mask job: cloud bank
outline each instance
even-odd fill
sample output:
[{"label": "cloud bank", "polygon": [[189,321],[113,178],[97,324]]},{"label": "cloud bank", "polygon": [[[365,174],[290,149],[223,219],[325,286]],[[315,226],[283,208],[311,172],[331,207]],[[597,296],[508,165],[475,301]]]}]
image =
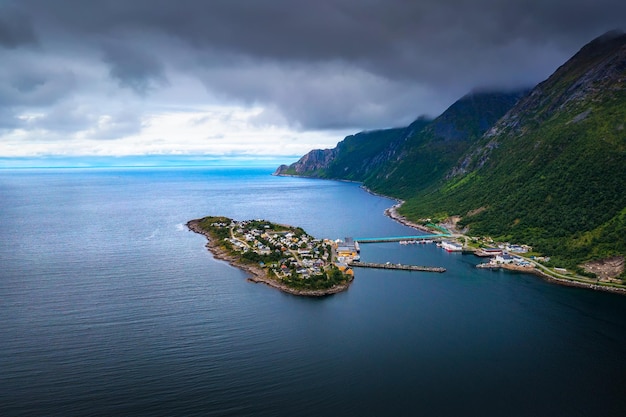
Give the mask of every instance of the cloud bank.
[{"label": "cloud bank", "polygon": [[119,0],[92,3],[79,0],[11,0],[0,2],[0,144],[0,156],[50,154],[233,153],[305,153],[309,147],[333,146],[347,132],[406,124],[422,114],[436,116],[459,97],[476,88],[510,89],[531,86],[545,78],[586,43],[607,30],[624,27],[626,4],[620,1],[547,0],[543,2],[479,0],[474,1],[336,0],[319,1],[285,0],[246,1],[236,0],[179,0],[175,1]]}]

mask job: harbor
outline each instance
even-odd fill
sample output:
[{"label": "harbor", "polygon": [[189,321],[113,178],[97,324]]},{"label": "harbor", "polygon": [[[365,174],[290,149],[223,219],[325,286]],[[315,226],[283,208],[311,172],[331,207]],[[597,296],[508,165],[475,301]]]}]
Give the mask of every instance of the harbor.
[{"label": "harbor", "polygon": [[426,235],[400,236],[365,238],[356,237],[358,238],[346,237],[344,241],[337,240],[335,252],[339,268],[365,268],[427,272],[433,272],[442,273],[446,271],[444,267],[413,265],[389,262],[383,263],[361,262],[359,243],[384,243],[397,242],[401,245],[437,243],[438,246],[447,241],[442,240],[451,236],[447,234],[430,234]]}]

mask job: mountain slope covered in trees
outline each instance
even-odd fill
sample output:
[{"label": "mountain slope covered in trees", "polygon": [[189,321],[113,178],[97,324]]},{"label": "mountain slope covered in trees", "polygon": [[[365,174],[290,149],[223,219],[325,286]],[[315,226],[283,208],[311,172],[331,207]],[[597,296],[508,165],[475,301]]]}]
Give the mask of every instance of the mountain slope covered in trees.
[{"label": "mountain slope covered in trees", "polygon": [[471,93],[457,101],[440,116],[433,120],[421,117],[406,127],[361,132],[347,137],[333,149],[315,150],[308,153],[295,163],[289,166],[283,165],[277,169],[276,175],[297,175],[321,178],[351,180],[364,182],[373,188],[385,188],[384,192],[396,195],[409,196],[415,192],[415,185],[419,184],[420,188],[443,178],[444,173],[453,166],[475,140],[485,132],[518,101],[525,91],[518,91],[509,93],[493,92]]},{"label": "mountain slope covered in trees", "polygon": [[[411,219],[461,216],[460,225],[468,228],[470,233],[530,244],[562,265],[573,267],[586,261],[626,255],[626,35],[620,32],[610,32],[589,43],[545,81],[539,84],[523,97],[513,94],[470,95],[460,100],[438,118],[405,135],[400,134],[377,148],[366,143],[354,144],[372,150],[368,160],[380,160],[374,170],[356,172],[349,178],[339,169],[329,170],[337,160],[348,161],[343,172],[348,173],[362,161],[362,157],[338,146],[324,168],[296,174],[359,180],[372,190],[407,200],[399,211]],[[279,174],[293,170],[293,166],[277,170]]]}]

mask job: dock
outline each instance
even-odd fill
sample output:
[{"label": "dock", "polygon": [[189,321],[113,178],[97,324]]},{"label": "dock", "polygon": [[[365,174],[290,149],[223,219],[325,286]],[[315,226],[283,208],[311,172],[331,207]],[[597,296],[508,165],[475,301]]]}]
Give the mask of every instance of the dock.
[{"label": "dock", "polygon": [[427,234],[429,235],[406,236],[384,237],[364,238],[360,237],[352,239],[355,241],[363,244],[368,243],[398,242],[401,241],[413,241],[424,240],[448,238],[452,235],[446,234]]},{"label": "dock", "polygon": [[373,268],[379,269],[402,270],[414,271],[431,272],[436,272],[441,273],[446,271],[446,269],[442,267],[435,267],[423,266],[400,264],[385,263],[383,264],[378,263],[360,262],[352,262],[348,265],[352,267]]}]

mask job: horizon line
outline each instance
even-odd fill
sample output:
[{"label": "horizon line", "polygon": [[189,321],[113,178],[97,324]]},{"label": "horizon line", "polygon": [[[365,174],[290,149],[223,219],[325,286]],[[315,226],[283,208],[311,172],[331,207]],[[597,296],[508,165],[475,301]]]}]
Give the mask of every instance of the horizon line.
[{"label": "horizon line", "polygon": [[238,167],[249,166],[275,166],[293,162],[301,157],[300,155],[205,155],[189,154],[191,155],[123,155],[119,156],[109,155],[73,155],[69,156],[57,155],[25,156],[0,156],[0,169],[39,168],[128,168],[173,167],[187,167],[234,166]]}]

